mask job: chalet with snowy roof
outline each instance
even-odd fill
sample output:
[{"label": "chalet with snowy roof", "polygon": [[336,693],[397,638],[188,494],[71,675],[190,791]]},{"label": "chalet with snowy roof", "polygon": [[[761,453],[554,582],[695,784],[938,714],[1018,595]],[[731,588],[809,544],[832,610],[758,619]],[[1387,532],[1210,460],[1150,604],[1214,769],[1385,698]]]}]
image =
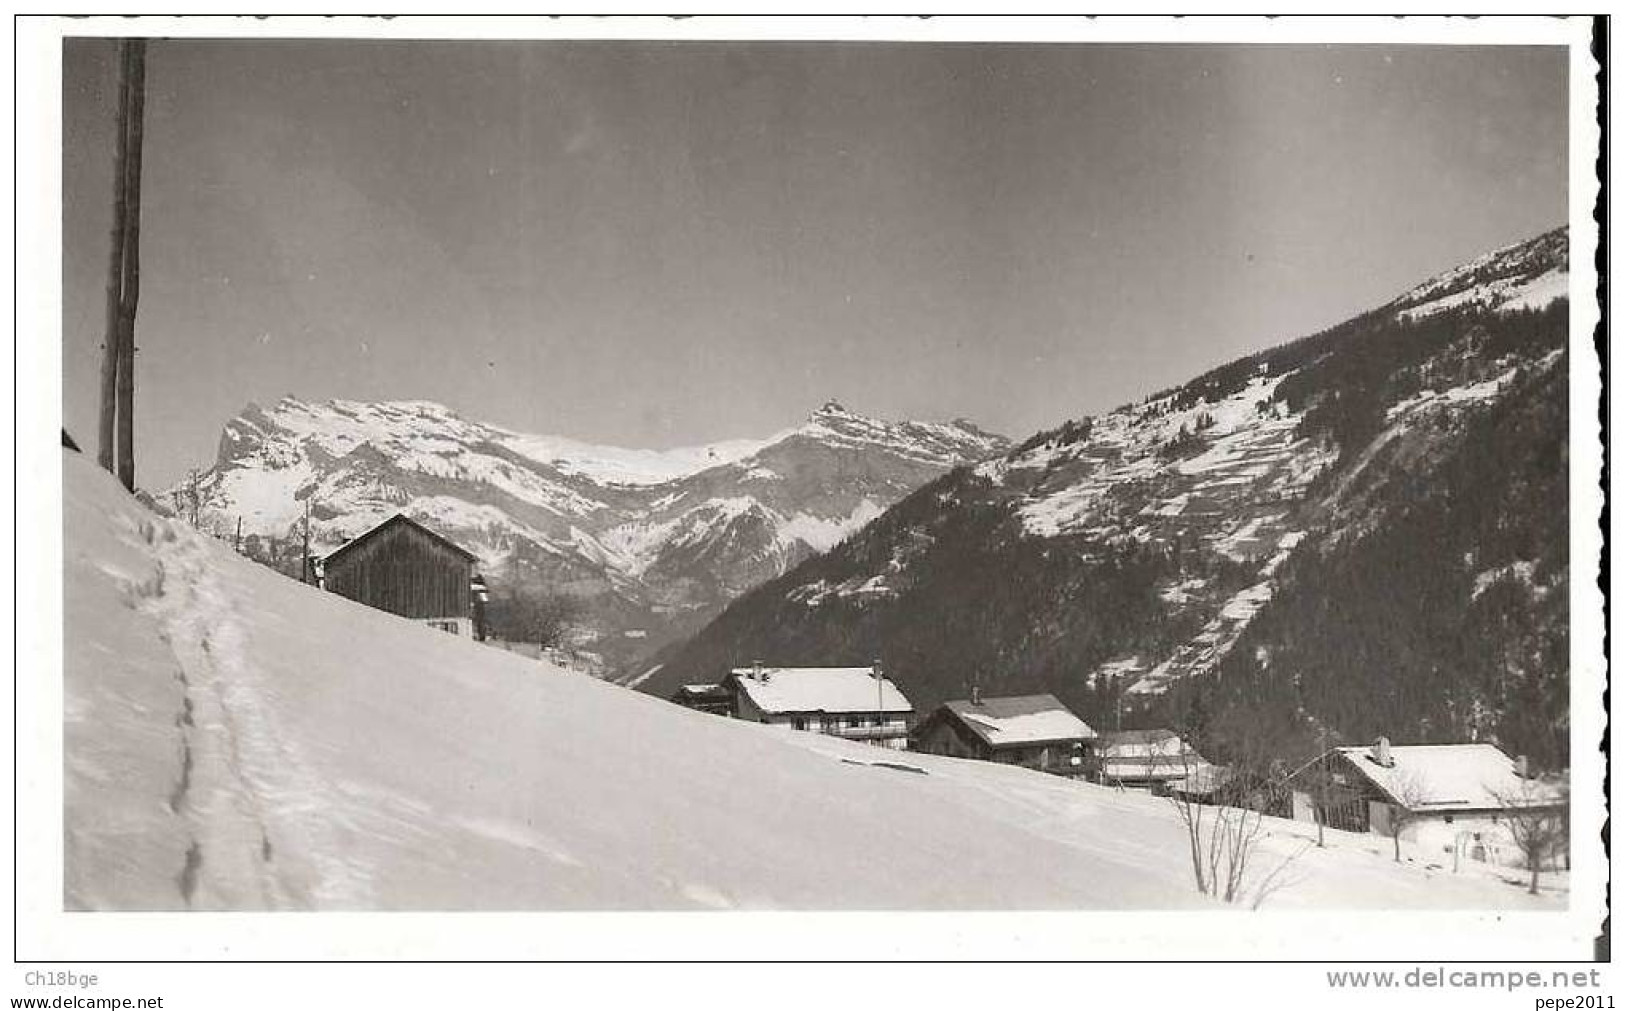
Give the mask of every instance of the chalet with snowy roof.
[{"label": "chalet with snowy roof", "polygon": [[719,715],[732,715],[732,694],[724,684],[684,684],[672,695],[670,700],[684,707]]},{"label": "chalet with snowy roof", "polygon": [[396,514],[320,559],[318,580],[323,588],[369,606],[426,623],[449,633],[483,639],[484,582],[475,572],[476,555],[401,513]]},{"label": "chalet with snowy roof", "polygon": [[1080,777],[1085,774],[1088,749],[1099,737],[1094,731],[1051,694],[1004,697],[983,697],[979,689],[973,689],[970,699],[946,701],[920,723],[911,737],[913,751],[1012,764],[1060,775]]},{"label": "chalet with snowy roof", "polygon": [[1165,793],[1171,783],[1202,775],[1212,765],[1174,731],[1160,728],[1109,732],[1102,734],[1095,747],[1088,777],[1098,782],[1110,785],[1149,789],[1155,793]]},{"label": "chalet with snowy roof", "polygon": [[769,667],[759,664],[732,670],[725,684],[730,696],[733,715],[740,719],[826,734],[899,750],[905,749],[914,714],[913,705],[877,665],[872,667]]},{"label": "chalet with snowy roof", "polygon": [[1424,854],[1445,858],[1457,855],[1489,863],[1508,864],[1521,860],[1508,823],[1509,816],[1535,811],[1559,811],[1565,804],[1562,793],[1553,785],[1532,775],[1525,760],[1511,758],[1488,743],[1416,745],[1394,745],[1380,737],[1373,745],[1334,748],[1291,774],[1293,817],[1313,822],[1317,803],[1327,827],[1392,836],[1397,820],[1400,841],[1416,844]]}]

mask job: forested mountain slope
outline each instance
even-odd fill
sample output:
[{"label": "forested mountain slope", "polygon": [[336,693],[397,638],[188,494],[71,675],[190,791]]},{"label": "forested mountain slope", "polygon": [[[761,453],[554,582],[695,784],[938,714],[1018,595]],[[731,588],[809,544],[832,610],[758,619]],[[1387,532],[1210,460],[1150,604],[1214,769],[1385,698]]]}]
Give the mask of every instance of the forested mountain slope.
[{"label": "forested mountain slope", "polygon": [[956,470],[907,497],[856,535],[736,601],[710,627],[665,653],[645,689],[662,693],[682,682],[715,680],[729,663],[839,664],[881,659],[922,710],[980,683],[986,693],[1053,691],[1097,727],[1197,721],[1222,752],[1225,738],[1266,736],[1280,754],[1304,754],[1328,740],[1490,740],[1547,766],[1566,764],[1568,593],[1567,520],[1567,233],[1559,230],[1487,255],[1421,284],[1388,304],[1329,330],[1222,366],[1176,389],[1036,435],[1002,457]]}]

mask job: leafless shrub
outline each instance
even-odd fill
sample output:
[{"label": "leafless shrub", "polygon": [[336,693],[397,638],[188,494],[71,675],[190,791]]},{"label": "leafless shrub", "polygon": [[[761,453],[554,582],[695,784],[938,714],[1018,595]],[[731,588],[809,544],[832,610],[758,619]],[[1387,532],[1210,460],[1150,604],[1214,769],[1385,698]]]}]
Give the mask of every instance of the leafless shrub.
[{"label": "leafless shrub", "polygon": [[1295,881],[1286,872],[1310,845],[1306,842],[1259,875],[1256,860],[1261,839],[1266,835],[1263,811],[1258,809],[1272,793],[1282,788],[1274,778],[1260,773],[1257,766],[1249,762],[1232,768],[1223,781],[1210,766],[1202,773],[1193,752],[1188,749],[1181,755],[1188,785],[1204,774],[1209,778],[1215,803],[1204,803],[1193,790],[1171,789],[1168,795],[1185,830],[1196,890],[1230,904],[1245,903],[1255,910],[1266,898]]}]

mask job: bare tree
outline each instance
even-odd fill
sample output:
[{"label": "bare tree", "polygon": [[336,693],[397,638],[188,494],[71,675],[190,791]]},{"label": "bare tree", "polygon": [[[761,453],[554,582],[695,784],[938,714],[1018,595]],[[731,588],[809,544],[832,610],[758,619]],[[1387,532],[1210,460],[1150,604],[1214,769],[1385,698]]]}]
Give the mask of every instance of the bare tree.
[{"label": "bare tree", "polygon": [[1325,767],[1323,754],[1295,775],[1293,781],[1309,795],[1311,811],[1316,827],[1316,847],[1325,848],[1325,827],[1335,785],[1330,771]]},{"label": "bare tree", "polygon": [[525,593],[511,588],[492,593],[486,608],[486,624],[491,636],[505,641],[531,643],[548,648],[560,645],[568,631],[580,618],[582,607],[578,598],[562,593]]},{"label": "bare tree", "polygon": [[199,524],[199,514],[201,503],[200,472],[194,468],[189,471],[187,489],[190,513],[190,523],[195,529]]},{"label": "bare tree", "polygon": [[1546,782],[1526,777],[1515,789],[1490,791],[1504,810],[1508,829],[1530,872],[1529,895],[1539,894],[1539,879],[1542,866],[1566,846],[1568,837],[1569,790],[1566,782]]},{"label": "bare tree", "polygon": [[1400,839],[1404,828],[1416,820],[1419,807],[1427,800],[1429,793],[1425,779],[1412,771],[1398,770],[1389,783],[1390,793],[1396,803],[1390,804],[1389,828],[1393,841],[1395,863],[1401,861]]}]

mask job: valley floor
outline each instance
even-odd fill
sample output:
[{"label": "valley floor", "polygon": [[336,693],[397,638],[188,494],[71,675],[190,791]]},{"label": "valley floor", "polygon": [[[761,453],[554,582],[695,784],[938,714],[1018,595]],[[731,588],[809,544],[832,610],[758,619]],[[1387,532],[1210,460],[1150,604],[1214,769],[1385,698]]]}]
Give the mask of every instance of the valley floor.
[{"label": "valley floor", "polygon": [[[295,583],[139,506],[88,460],[66,452],[65,903],[71,909],[587,910],[762,909],[1177,909],[1209,906],[1192,888],[1184,832],[1166,801],[999,766],[871,749],[841,741],[712,717],[405,621]],[[1271,820],[1257,859],[1261,873],[1294,858],[1265,908],[1561,909],[1565,894],[1525,895],[1515,875],[1393,862],[1386,839],[1330,833],[1326,850],[1312,847],[1313,826]]]}]

